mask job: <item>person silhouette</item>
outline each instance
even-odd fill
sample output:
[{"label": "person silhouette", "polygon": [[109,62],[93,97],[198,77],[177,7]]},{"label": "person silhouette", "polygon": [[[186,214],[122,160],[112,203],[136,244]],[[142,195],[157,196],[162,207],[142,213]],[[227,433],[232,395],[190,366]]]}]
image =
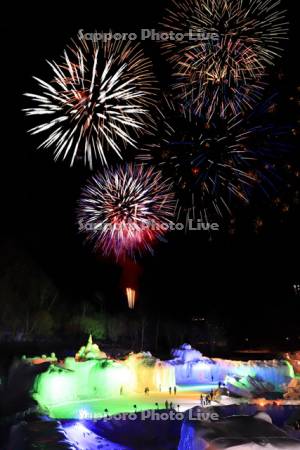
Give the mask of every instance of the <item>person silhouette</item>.
[{"label": "person silhouette", "polygon": [[203,396],[204,395],[200,394],[200,405],[202,408],[203,404]]}]

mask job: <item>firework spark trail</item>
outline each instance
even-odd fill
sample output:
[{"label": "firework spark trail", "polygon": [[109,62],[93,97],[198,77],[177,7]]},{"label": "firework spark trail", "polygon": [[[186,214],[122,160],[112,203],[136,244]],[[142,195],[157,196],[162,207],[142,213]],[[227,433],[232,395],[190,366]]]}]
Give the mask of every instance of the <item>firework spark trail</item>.
[{"label": "firework spark trail", "polygon": [[146,169],[142,166],[135,166],[130,165],[111,170],[107,169],[104,173],[93,176],[84,189],[79,204],[78,217],[81,229],[86,235],[89,240],[93,242],[96,250],[100,250],[106,255],[114,255],[118,260],[126,257],[132,257],[136,253],[147,251],[151,252],[155,241],[162,239],[174,215],[175,200],[170,181],[163,179],[160,173],[151,168]]},{"label": "firework spark trail", "polygon": [[128,302],[128,305],[129,309],[134,309],[136,300],[136,291],[134,289],[130,288],[126,288],[126,294]]},{"label": "firework spark trail", "polygon": [[[184,39],[163,41],[162,48],[173,66],[175,79],[174,88],[179,98],[184,99],[188,107],[192,106],[196,114],[205,114],[209,121],[218,112],[223,118],[228,114],[236,114],[249,108],[259,100],[264,88],[264,79],[267,69],[281,53],[280,45],[287,36],[287,24],[284,11],[280,9],[280,0],[273,2],[269,0],[262,1],[258,0],[173,0],[173,4],[162,24],[166,31],[171,30],[184,35]],[[199,38],[199,30],[206,36],[214,34],[218,36],[218,40]]]},{"label": "firework spark trail", "polygon": [[65,50],[60,63],[47,61],[53,73],[53,77],[48,83],[34,76],[40,90],[40,94],[25,93],[35,105],[25,109],[26,115],[42,118],[43,122],[28,131],[33,135],[46,132],[50,133],[38,148],[48,148],[53,147],[55,160],[62,159],[70,159],[70,166],[74,164],[76,158],[83,156],[85,164],[92,168],[95,161],[99,159],[103,165],[107,164],[107,154],[112,150],[118,157],[122,159],[122,149],[128,146],[136,147],[136,138],[152,125],[150,109],[155,102],[155,82],[150,61],[144,55],[138,44],[133,46],[131,42],[90,42],[83,40],[78,43],[72,41],[72,45]]}]

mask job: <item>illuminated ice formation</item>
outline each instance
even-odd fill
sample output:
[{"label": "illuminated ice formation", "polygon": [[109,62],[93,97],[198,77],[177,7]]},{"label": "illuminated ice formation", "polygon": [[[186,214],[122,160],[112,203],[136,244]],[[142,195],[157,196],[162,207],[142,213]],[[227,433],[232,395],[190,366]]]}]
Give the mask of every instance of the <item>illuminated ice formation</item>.
[{"label": "illuminated ice formation", "polygon": [[224,382],[227,375],[233,376],[246,377],[250,376],[254,378],[256,377],[277,387],[287,382],[294,377],[294,372],[292,366],[286,361],[280,361],[276,360],[268,361],[249,361],[247,362],[203,357],[201,353],[196,350],[192,349],[190,345],[184,344],[178,349],[171,351],[174,358],[168,362],[173,365],[175,369],[176,380],[177,384],[192,385]]},{"label": "illuminated ice formation", "polygon": [[293,352],[285,353],[283,356],[283,358],[289,362],[293,367],[294,370],[297,375],[300,375],[300,353],[298,350],[297,352]]},{"label": "illuminated ice formation", "polygon": [[296,379],[292,379],[286,388],[286,392],[284,395],[284,399],[289,400],[300,400],[300,379],[298,378],[294,378]]},{"label": "illuminated ice formation", "polygon": [[48,406],[71,401],[88,400],[115,397],[119,395],[121,386],[131,391],[134,386],[134,378],[128,367],[121,363],[111,360],[91,360],[83,362],[79,362],[72,358],[67,358],[64,367],[51,366],[47,372],[42,374],[37,377],[34,388],[34,397],[41,406]]},{"label": "illuminated ice formation", "polygon": [[130,354],[127,359],[126,363],[135,379],[135,390],[138,392],[144,392],[145,388],[147,388],[151,391],[165,391],[176,385],[175,374],[175,370],[173,366],[152,356],[151,352],[144,352],[137,354]]},{"label": "illuminated ice formation", "polygon": [[225,379],[225,383],[227,388],[231,393],[242,397],[249,398],[266,398],[269,394],[273,393],[277,390],[274,385],[263,380],[256,376],[256,377],[249,376],[245,377],[233,376],[227,376]]},{"label": "illuminated ice formation", "polygon": [[49,356],[45,355],[29,358],[28,358],[24,355],[22,358],[23,361],[26,361],[32,364],[39,365],[37,364],[42,364],[46,362],[52,363],[52,364],[57,362],[58,361],[56,356],[55,353],[51,353],[51,355]]},{"label": "illuminated ice formation", "polygon": [[34,389],[34,397],[41,406],[49,406],[64,402],[85,400],[90,399],[115,397],[119,394],[121,389],[126,388],[130,392],[134,387],[134,377],[129,368],[122,362],[118,362],[108,358],[106,353],[102,352],[97,345],[93,343],[91,335],[86,346],[81,347],[75,358],[71,357],[67,357],[64,362],[58,365],[52,364],[46,373],[39,375],[36,379]]},{"label": "illuminated ice formation", "polygon": [[194,349],[188,344],[184,344],[178,349],[172,350],[172,356],[175,358],[168,362],[175,367],[176,384],[184,384],[196,385],[201,383],[206,384],[214,382],[222,381],[222,374],[217,365],[210,359],[202,356],[201,352]]},{"label": "illuminated ice formation", "polygon": [[172,351],[172,355],[174,359],[184,363],[193,362],[197,362],[205,359],[200,351],[193,349],[190,344],[183,344],[182,346],[177,349],[173,349]]},{"label": "illuminated ice formation", "polygon": [[[35,380],[34,396],[40,405],[48,407],[72,401],[92,400],[114,398],[118,398],[122,395],[126,395],[142,393],[165,392],[177,385],[193,386],[191,385],[215,384],[227,382],[232,391],[246,397],[253,397],[260,396],[264,392],[283,392],[282,385],[286,386],[294,376],[293,367],[287,361],[252,361],[246,362],[207,358],[187,344],[173,351],[174,358],[169,361],[161,361],[147,352],[131,354],[124,360],[116,361],[110,358],[94,344],[91,335],[88,342],[77,354],[75,358],[69,357],[58,363],[54,357],[50,359],[52,363],[47,372],[40,374]],[[45,357],[40,359],[45,362]],[[35,362],[36,358],[30,361]]]},{"label": "illuminated ice formation", "polygon": [[92,337],[90,334],[88,342],[86,346],[82,346],[79,351],[76,355],[76,360],[84,361],[87,360],[102,359],[106,359],[107,357],[106,353],[100,350],[97,344],[94,344],[93,341]]},{"label": "illuminated ice formation", "polygon": [[147,388],[151,391],[162,391],[175,386],[175,371],[173,366],[154,357],[148,352],[136,354],[130,354],[124,361],[118,361],[108,358],[106,354],[100,351],[98,346],[94,344],[90,336],[87,346],[81,348],[74,358],[69,356],[62,364],[52,364],[48,370],[36,378],[34,389],[34,397],[41,406],[50,406],[65,402],[98,399],[111,398],[134,393],[142,393]]}]

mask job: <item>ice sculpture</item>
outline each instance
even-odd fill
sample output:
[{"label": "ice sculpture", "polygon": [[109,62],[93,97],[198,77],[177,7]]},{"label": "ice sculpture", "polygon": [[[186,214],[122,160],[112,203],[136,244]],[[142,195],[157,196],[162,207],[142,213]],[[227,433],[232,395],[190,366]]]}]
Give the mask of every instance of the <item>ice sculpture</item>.
[{"label": "ice sculpture", "polygon": [[86,346],[82,346],[79,351],[75,356],[76,360],[78,360],[82,361],[96,359],[106,359],[107,357],[106,353],[105,353],[99,349],[98,345],[93,343],[93,340],[91,335],[90,334],[88,342]]}]

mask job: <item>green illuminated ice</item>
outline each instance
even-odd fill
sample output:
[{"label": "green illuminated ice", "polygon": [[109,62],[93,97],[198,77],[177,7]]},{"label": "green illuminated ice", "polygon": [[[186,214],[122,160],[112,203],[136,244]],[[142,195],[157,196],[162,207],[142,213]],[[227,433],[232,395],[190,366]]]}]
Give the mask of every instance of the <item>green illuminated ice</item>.
[{"label": "green illuminated ice", "polygon": [[66,358],[63,365],[52,364],[47,371],[36,378],[33,395],[41,407],[47,411],[55,406],[72,402],[76,402],[111,399],[115,398],[122,399],[127,396],[142,393],[147,386],[151,391],[159,391],[175,385],[175,369],[169,364],[156,359],[149,353],[131,354],[123,361],[118,361],[111,359],[94,344],[91,335],[88,342],[77,354],[75,358],[71,357]]}]

